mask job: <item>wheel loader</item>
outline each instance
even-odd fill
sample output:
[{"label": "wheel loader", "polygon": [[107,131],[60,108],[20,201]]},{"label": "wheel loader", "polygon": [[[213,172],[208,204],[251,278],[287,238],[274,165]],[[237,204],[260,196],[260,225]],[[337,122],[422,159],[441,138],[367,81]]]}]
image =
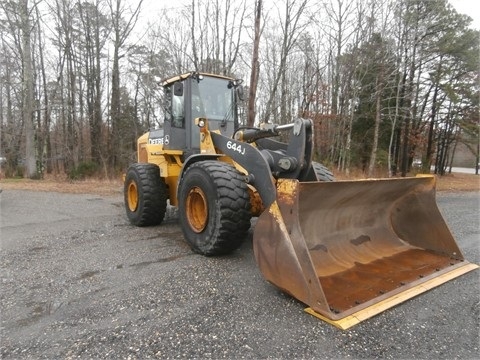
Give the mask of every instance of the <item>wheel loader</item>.
[{"label": "wheel loader", "polygon": [[435,196],[435,178],[427,175],[413,178],[348,181],[335,181],[331,172],[322,165],[313,161],[313,123],[306,119],[297,119],[286,125],[263,124],[258,127],[241,126],[238,121],[237,104],[243,97],[241,80],[205,73],[191,72],[163,80],[165,117],[163,128],[149,131],[139,138],[137,144],[137,162],[128,167],[124,183],[126,213],[131,223],[138,226],[156,225],[162,223],[168,203],[178,208],[179,222],[185,239],[194,252],[208,256],[224,254],[234,251],[242,244],[251,226],[251,217],[258,217],[253,232],[253,249],[257,263],[266,280],[307,305],[307,312],[340,328],[345,329],[419,294],[478,267],[465,260],[436,205]]}]

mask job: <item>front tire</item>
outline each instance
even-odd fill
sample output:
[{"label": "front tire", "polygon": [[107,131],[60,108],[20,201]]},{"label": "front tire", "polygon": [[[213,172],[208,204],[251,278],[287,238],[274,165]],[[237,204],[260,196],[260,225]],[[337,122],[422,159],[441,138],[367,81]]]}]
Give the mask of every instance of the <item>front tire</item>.
[{"label": "front tire", "polygon": [[179,220],[186,240],[195,252],[208,256],[226,254],[240,247],[249,229],[251,216],[250,207],[250,199],[247,185],[243,175],[230,165],[216,160],[193,163],[185,172],[180,182],[178,191],[179,209]]},{"label": "front tire", "polygon": [[317,162],[312,161],[311,166],[306,178],[302,181],[311,181],[328,182],[335,181],[335,178],[333,174],[328,168],[321,164]]},{"label": "front tire", "polygon": [[132,224],[138,226],[146,226],[157,225],[161,223],[165,215],[167,203],[167,191],[165,182],[160,176],[159,166],[147,163],[136,163],[131,165],[127,171],[124,186],[124,199],[127,217]]}]

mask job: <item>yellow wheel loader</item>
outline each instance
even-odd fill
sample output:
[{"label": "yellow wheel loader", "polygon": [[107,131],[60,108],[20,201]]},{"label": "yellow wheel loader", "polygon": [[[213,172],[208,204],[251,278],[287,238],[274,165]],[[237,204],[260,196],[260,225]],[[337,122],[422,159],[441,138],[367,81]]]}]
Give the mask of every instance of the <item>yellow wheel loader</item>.
[{"label": "yellow wheel loader", "polygon": [[[313,126],[310,120],[298,119],[287,125],[264,124],[257,128],[243,127],[238,124],[237,104],[243,93],[241,81],[223,76],[193,72],[163,80],[166,118],[162,129],[153,130],[141,136],[137,144],[138,162],[130,166],[125,176],[124,193],[127,216],[132,224],[142,226],[161,224],[166,211],[167,201],[178,208],[179,220],[185,239],[194,251],[207,256],[229,253],[241,245],[250,227],[252,217],[258,217],[253,234],[253,247],[258,266],[267,280],[307,305],[306,311],[338,327],[345,329],[386,309],[478,267],[465,260],[441,215],[435,202],[435,178],[430,176],[412,178],[351,181],[334,181],[332,174],[322,165],[312,161],[313,145]],[[284,142],[277,140],[280,134],[289,140]]]}]

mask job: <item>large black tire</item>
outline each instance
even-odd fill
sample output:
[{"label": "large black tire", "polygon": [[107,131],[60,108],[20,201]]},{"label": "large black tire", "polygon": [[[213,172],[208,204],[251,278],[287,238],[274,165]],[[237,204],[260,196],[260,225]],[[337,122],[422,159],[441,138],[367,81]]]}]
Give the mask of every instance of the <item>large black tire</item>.
[{"label": "large black tire", "polygon": [[321,164],[317,162],[312,161],[311,166],[306,178],[302,181],[315,181],[328,182],[335,181],[334,175],[333,174],[328,168]]},{"label": "large black tire", "polygon": [[165,215],[167,203],[167,189],[164,179],[160,177],[159,166],[147,163],[135,163],[128,168],[124,185],[124,198],[127,217],[132,224],[138,226],[148,226],[160,224],[163,220]]},{"label": "large black tire", "polygon": [[219,255],[229,253],[238,248],[245,238],[250,225],[251,214],[250,207],[250,199],[245,177],[232,166],[217,160],[195,162],[186,170],[179,185],[178,194],[179,218],[183,233],[186,240],[194,251],[206,256]]}]

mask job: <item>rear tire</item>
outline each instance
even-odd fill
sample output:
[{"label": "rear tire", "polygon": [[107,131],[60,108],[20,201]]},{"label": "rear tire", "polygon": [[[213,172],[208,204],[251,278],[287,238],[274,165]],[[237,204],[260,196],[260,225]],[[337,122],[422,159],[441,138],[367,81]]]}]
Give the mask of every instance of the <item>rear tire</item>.
[{"label": "rear tire", "polygon": [[179,220],[186,240],[195,252],[208,256],[226,254],[240,247],[249,229],[251,216],[250,207],[250,199],[247,185],[243,175],[230,165],[216,160],[195,162],[187,169],[182,177],[178,190]]},{"label": "rear tire", "polygon": [[317,162],[312,161],[311,165],[310,170],[307,175],[307,178],[303,181],[315,181],[328,182],[335,181],[334,175],[333,174],[328,168],[321,164]]},{"label": "rear tire", "polygon": [[146,163],[136,163],[131,165],[127,171],[124,186],[124,199],[127,217],[132,224],[138,226],[146,226],[157,225],[161,223],[165,215],[167,203],[167,190],[165,182],[160,176],[160,171],[157,165]]}]

